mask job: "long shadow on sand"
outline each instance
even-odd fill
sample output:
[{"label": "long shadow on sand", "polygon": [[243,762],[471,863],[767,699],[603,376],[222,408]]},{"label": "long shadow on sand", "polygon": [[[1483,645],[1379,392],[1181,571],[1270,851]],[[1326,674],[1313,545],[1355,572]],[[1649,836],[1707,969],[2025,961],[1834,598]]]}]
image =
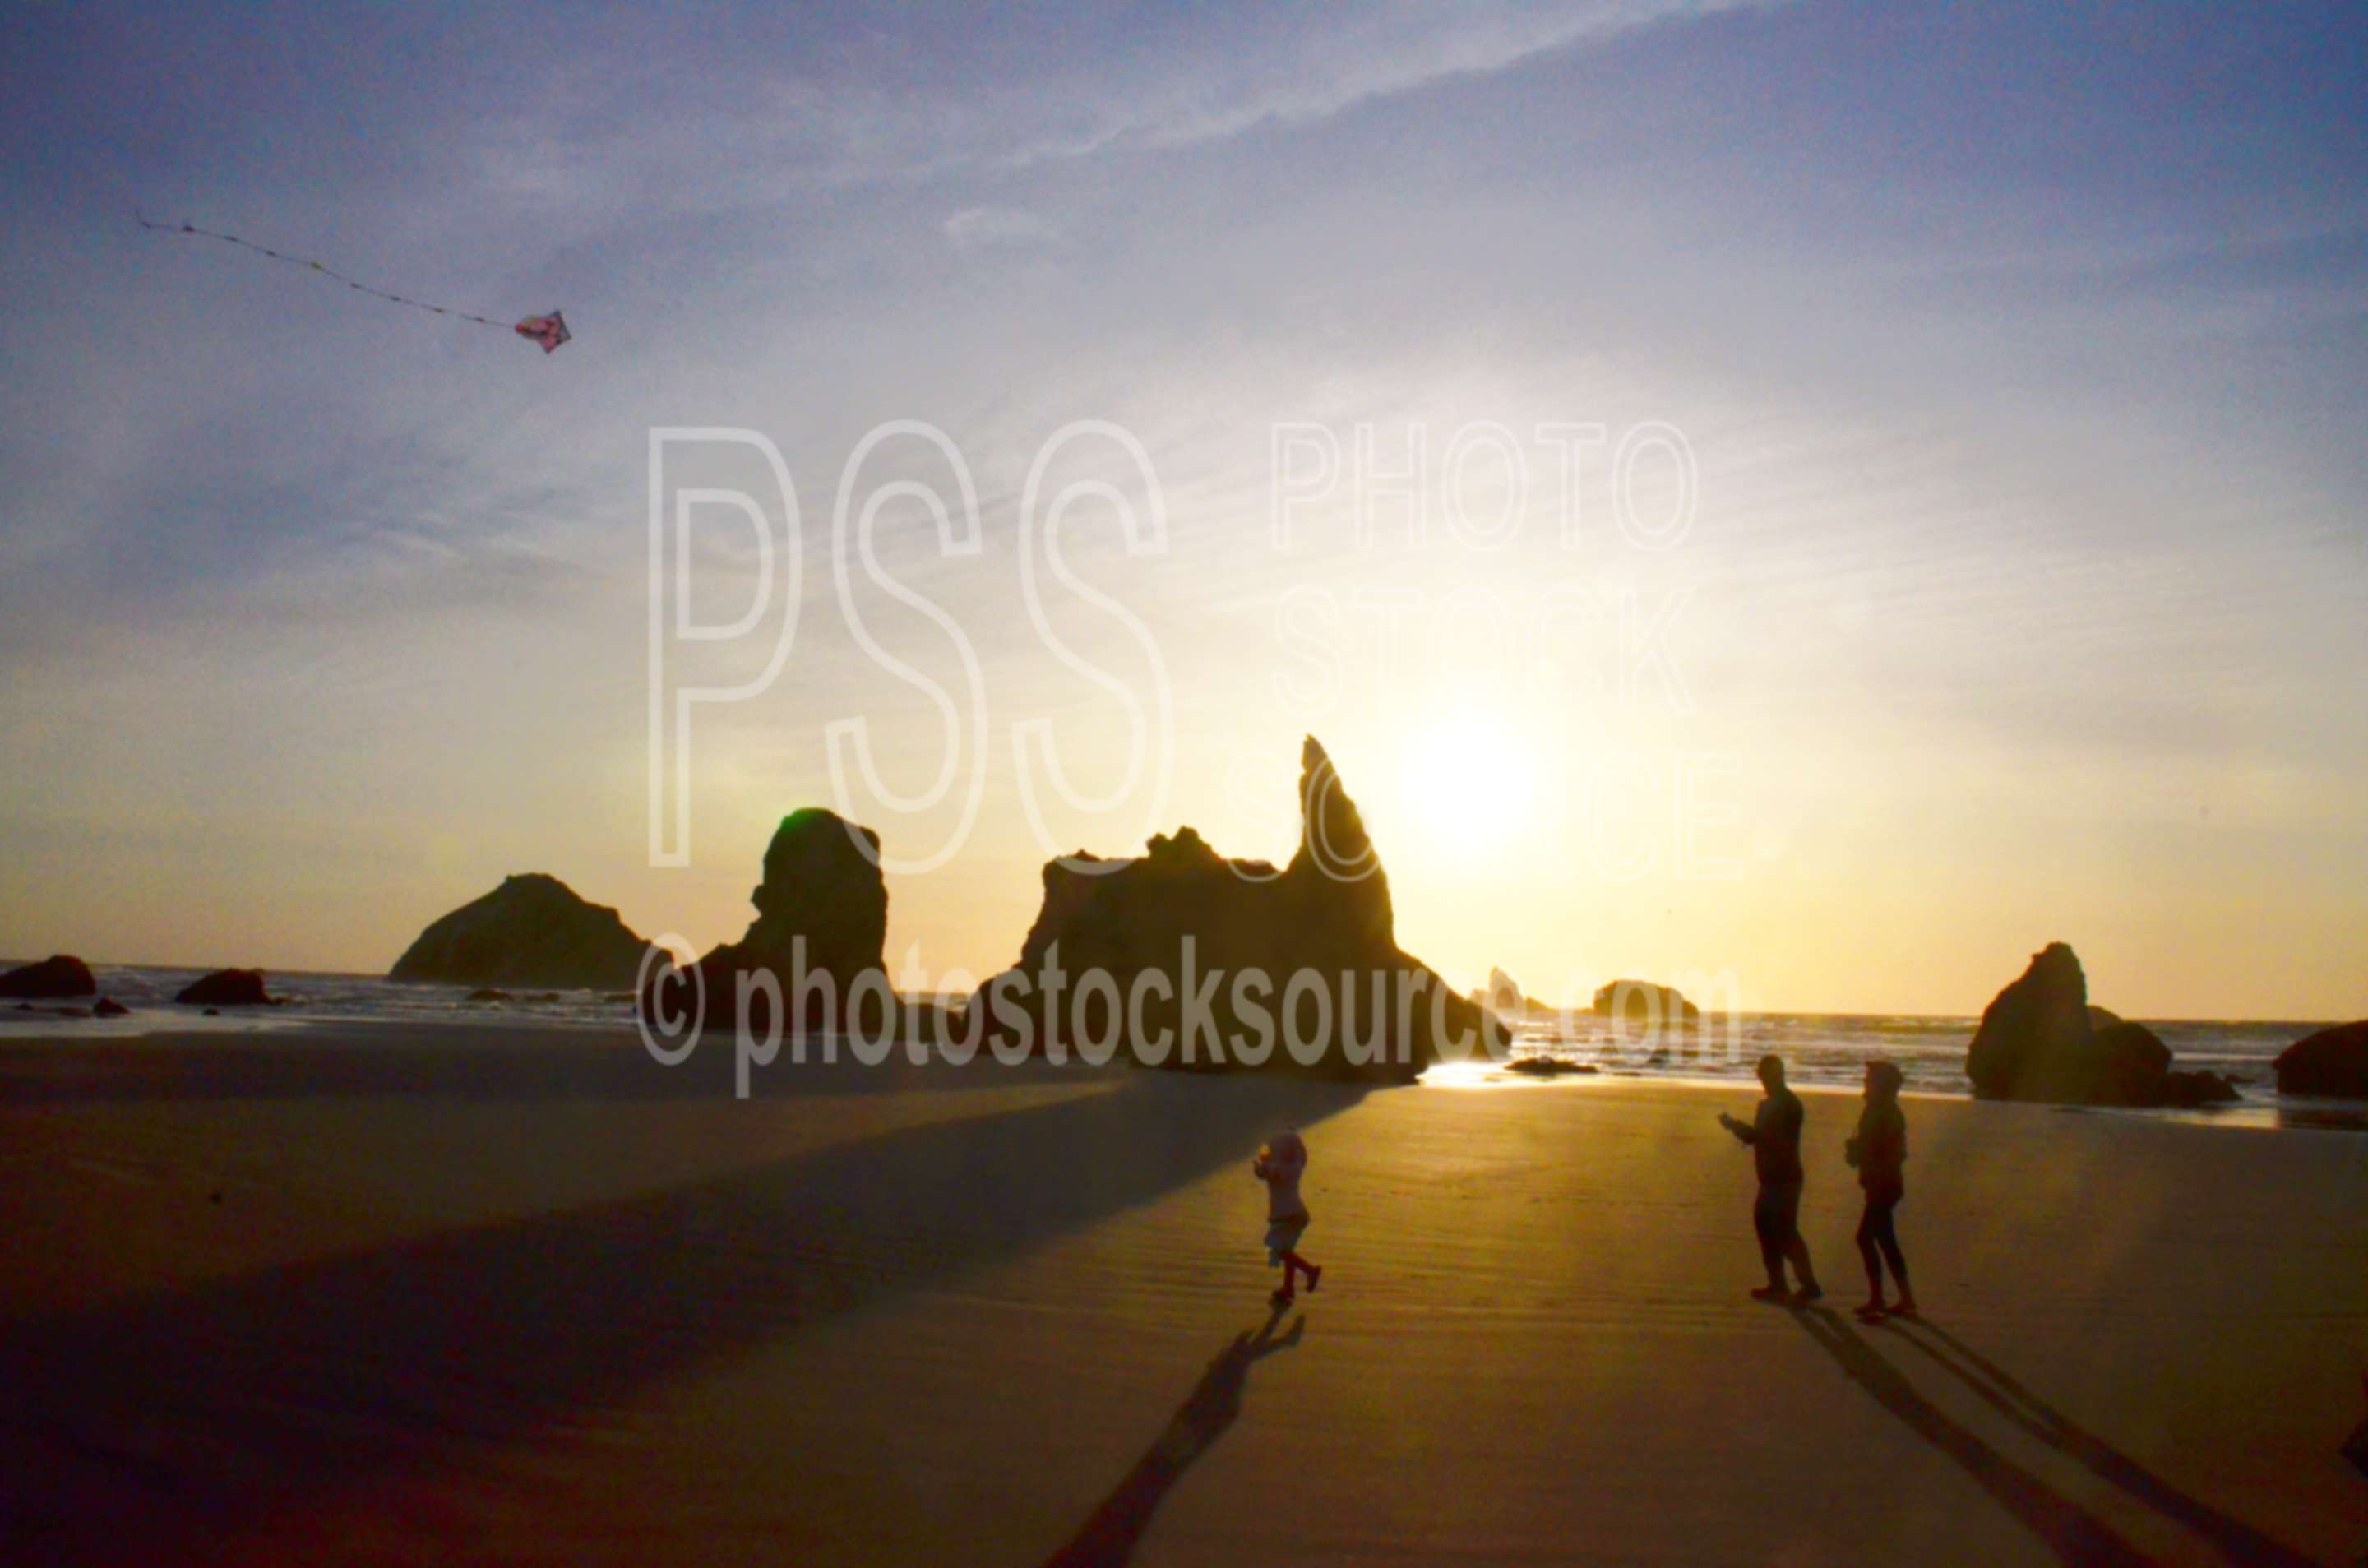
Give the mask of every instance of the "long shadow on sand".
[{"label": "long shadow on sand", "polygon": [[[322,1024],[234,1037],[165,1034],[139,1040],[0,1040],[0,1108],[244,1099],[276,1101],[369,1097],[461,1096],[478,1100],[529,1101],[568,1097],[622,1102],[729,1097],[735,1093],[734,1053],[728,1035],[704,1040],[677,1066],[660,1066],[629,1028],[602,1031],[520,1025],[439,1023],[428,1028],[386,1024]],[[913,1092],[974,1086],[978,1080],[939,1062],[916,1064],[899,1042],[875,1065],[864,1065],[842,1041],[829,1042],[833,1062],[821,1061],[825,1044],[818,1039],[784,1043],[773,1063],[750,1069],[749,1098]],[[1053,1081],[1095,1070],[1032,1062],[992,1067],[998,1083]]]},{"label": "long shadow on sand", "polygon": [[1901,1340],[1962,1382],[1986,1403],[2027,1433],[2068,1456],[2140,1502],[2205,1538],[2231,1561],[2253,1568],[2317,1568],[2310,1560],[2175,1486],[2071,1420],[1956,1336],[1927,1321],[1896,1320]]},{"label": "long shadow on sand", "polygon": [[1795,1307],[1791,1313],[1814,1341],[1881,1405],[1960,1467],[2066,1563],[2108,1568],[2142,1568],[2150,1561],[2102,1520],[2056,1491],[1927,1400],[1907,1378],[1835,1312],[1818,1307]]},{"label": "long shadow on sand", "polygon": [[1258,1330],[1240,1333],[1214,1359],[1159,1437],[1070,1540],[1045,1561],[1044,1568],[1120,1568],[1129,1561],[1157,1507],[1180,1478],[1238,1418],[1250,1366],[1264,1357],[1298,1345],[1306,1323],[1303,1316],[1279,1337],[1275,1332],[1288,1308],[1278,1304]]},{"label": "long shadow on sand", "polygon": [[321,1489],[427,1461],[460,1446],[513,1438],[592,1402],[613,1401],[719,1356],[772,1341],[828,1317],[1006,1257],[1156,1198],[1251,1153],[1277,1124],[1313,1122],[1354,1105],[1362,1088],[1316,1082],[1136,1074],[1112,1091],[1047,1106],[905,1131],[657,1194],[434,1235],[369,1253],[282,1267],[100,1312],[14,1326],[0,1353],[0,1560],[173,1562]]}]

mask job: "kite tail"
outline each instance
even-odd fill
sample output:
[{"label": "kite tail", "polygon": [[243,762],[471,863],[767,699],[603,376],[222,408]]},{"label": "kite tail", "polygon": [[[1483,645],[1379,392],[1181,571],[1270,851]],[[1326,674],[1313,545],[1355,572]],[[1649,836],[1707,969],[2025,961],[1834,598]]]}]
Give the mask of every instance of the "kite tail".
[{"label": "kite tail", "polygon": [[151,222],[135,209],[135,218],[143,230],[215,239],[279,261],[304,267],[347,286],[350,290],[385,301],[463,321],[507,331],[519,330],[514,324],[407,297],[362,283],[341,273],[321,262],[286,254],[226,233],[201,228],[192,224]]}]

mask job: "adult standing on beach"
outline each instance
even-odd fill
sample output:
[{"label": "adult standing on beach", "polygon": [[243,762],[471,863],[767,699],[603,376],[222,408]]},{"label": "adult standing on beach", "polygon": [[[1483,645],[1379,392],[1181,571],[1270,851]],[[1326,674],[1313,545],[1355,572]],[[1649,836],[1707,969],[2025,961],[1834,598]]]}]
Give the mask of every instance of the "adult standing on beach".
[{"label": "adult standing on beach", "polygon": [[[1869,1300],[1856,1312],[1863,1321],[1878,1321],[1886,1315],[1915,1317],[1917,1309],[1895,1226],[1894,1210],[1904,1197],[1904,1164],[1907,1156],[1906,1120],[1897,1098],[1904,1082],[1900,1069],[1887,1061],[1873,1061],[1866,1065],[1863,1108],[1856,1134],[1845,1145],[1845,1159],[1857,1168],[1866,1204],[1855,1238],[1869,1281]],[[1896,1302],[1886,1308],[1883,1299],[1883,1268],[1886,1260],[1898,1291]]]},{"label": "adult standing on beach", "polygon": [[[1799,1146],[1805,1115],[1799,1098],[1787,1087],[1782,1059],[1770,1053],[1759,1060],[1757,1072],[1765,1092],[1753,1123],[1746,1124],[1721,1112],[1719,1121],[1740,1141],[1753,1148],[1759,1187],[1754,1211],[1754,1221],[1769,1284],[1750,1293],[1756,1300],[1813,1301],[1823,1296],[1798,1227],[1798,1211],[1804,1178]],[[1786,1289],[1785,1264],[1789,1261],[1800,1283],[1797,1294]]]}]

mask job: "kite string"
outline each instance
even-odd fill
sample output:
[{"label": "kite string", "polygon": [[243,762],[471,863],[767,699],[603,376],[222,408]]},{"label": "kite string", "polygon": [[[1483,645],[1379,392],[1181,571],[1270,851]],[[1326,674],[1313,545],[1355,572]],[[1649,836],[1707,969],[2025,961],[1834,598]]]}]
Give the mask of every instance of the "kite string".
[{"label": "kite string", "polygon": [[393,293],[358,281],[320,262],[279,252],[231,234],[201,228],[192,224],[151,222],[135,210],[135,219],[143,230],[213,238],[256,253],[265,256],[315,271],[353,290],[394,303],[507,331],[514,330],[512,324]]}]

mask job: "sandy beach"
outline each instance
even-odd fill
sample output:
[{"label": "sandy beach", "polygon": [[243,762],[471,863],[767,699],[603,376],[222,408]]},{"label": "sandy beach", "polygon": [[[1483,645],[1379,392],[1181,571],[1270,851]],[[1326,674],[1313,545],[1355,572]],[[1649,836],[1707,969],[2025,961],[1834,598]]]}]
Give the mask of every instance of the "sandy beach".
[{"label": "sandy beach", "polygon": [[[8,1256],[5,1531],[9,1562],[2336,1562],[2368,1540],[2368,1486],[2334,1451],[2360,1415],[2368,1168],[2356,1135],[2206,1128],[2030,1107],[1911,1098],[1914,1151],[1902,1226],[1929,1321],[1857,1324],[1856,1193],[1838,1155],[1855,1101],[1811,1092],[1804,1229],[1839,1312],[1755,1304],[1748,1161],[1713,1121],[1744,1094],[1639,1082],[1392,1089],[1037,1066],[776,1070],[741,1104],[705,1062],[667,1073],[620,1040],[494,1029],[332,1030],[66,1047],[17,1039],[0,1053]],[[1274,1320],[1248,1156],[1285,1121],[1305,1129],[1322,1290]]]}]

